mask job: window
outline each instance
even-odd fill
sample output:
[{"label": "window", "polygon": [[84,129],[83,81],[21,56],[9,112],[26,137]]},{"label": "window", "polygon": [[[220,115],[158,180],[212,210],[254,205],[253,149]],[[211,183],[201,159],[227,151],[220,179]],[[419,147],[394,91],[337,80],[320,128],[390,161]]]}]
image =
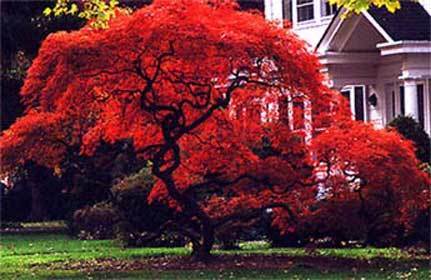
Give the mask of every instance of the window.
[{"label": "window", "polygon": [[288,19],[286,20],[292,21],[292,0],[283,0],[283,19]]},{"label": "window", "polygon": [[[255,0],[253,1],[238,1],[238,3],[240,7],[241,10],[257,10],[263,13],[264,11],[264,0]],[[147,2],[149,2],[148,0]]]},{"label": "window", "polygon": [[297,21],[300,22],[304,21],[311,20],[314,18],[314,9],[313,0],[297,0],[297,17],[298,17]]},{"label": "window", "polygon": [[400,110],[400,115],[403,116],[405,115],[405,99],[404,86],[400,86],[399,91]]},{"label": "window", "polygon": [[424,88],[423,84],[419,84],[418,86],[417,84],[417,93],[418,111],[418,120],[422,127],[424,127]]},{"label": "window", "polygon": [[337,8],[336,4],[331,5],[329,2],[329,0],[321,0],[321,15],[324,16],[329,16],[335,14],[337,10]]},{"label": "window", "polygon": [[261,123],[262,119],[261,113],[262,111],[262,106],[259,104],[249,104],[252,105],[245,109],[245,111],[246,117],[250,120],[252,120],[257,123]]},{"label": "window", "polygon": [[384,102],[381,104],[384,108],[386,112],[386,122],[389,122],[394,119],[394,118],[396,114],[396,98],[395,87],[394,83],[387,83],[384,88],[385,98]]},{"label": "window", "polygon": [[364,111],[365,111],[364,104],[364,87],[360,86],[358,86],[354,88],[354,107],[355,119],[364,121],[365,120],[365,116]]},{"label": "window", "polygon": [[341,92],[342,95],[348,99],[350,107],[351,112],[354,117],[354,119],[364,121],[366,120],[366,101],[365,86],[361,85],[357,85],[355,86],[348,86],[344,88]]},{"label": "window", "polygon": [[289,106],[288,97],[284,96],[281,96],[279,100],[279,119],[283,124],[288,125],[289,123]]},{"label": "window", "polygon": [[348,90],[343,90],[345,91],[341,91],[341,95],[345,98],[346,98],[349,105],[350,107],[350,91]]},{"label": "window", "polygon": [[304,102],[302,101],[294,101],[293,104],[293,125],[295,130],[304,128],[304,120],[305,122],[304,115]]}]

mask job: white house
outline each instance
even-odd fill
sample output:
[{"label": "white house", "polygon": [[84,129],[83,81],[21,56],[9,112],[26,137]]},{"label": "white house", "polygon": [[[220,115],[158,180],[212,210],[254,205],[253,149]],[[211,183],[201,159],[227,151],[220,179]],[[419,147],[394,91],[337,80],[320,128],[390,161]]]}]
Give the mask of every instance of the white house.
[{"label": "white house", "polygon": [[270,20],[278,20],[287,19],[291,20],[294,32],[309,44],[310,50],[316,52],[322,65],[321,71],[326,75],[328,84],[339,91],[349,99],[352,112],[356,119],[372,122],[376,127],[383,127],[398,115],[411,115],[422,124],[427,133],[431,134],[431,0],[403,1],[400,10],[392,14],[383,8],[373,8],[358,15],[354,14],[346,18],[342,17],[344,11],[330,5],[327,0],[264,0],[264,10],[266,18]]}]

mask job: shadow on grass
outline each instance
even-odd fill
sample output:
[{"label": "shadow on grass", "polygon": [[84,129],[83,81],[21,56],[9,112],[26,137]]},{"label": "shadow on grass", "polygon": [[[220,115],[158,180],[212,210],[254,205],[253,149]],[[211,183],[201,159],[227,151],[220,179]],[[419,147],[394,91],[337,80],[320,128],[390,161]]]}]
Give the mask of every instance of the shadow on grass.
[{"label": "shadow on grass", "polygon": [[35,270],[43,271],[45,275],[51,270],[55,276],[58,272],[65,273],[71,272],[70,277],[83,277],[87,276],[98,279],[226,279],[429,279],[429,264],[427,260],[397,260],[382,258],[377,258],[366,260],[321,256],[314,256],[294,257],[275,255],[271,256],[267,255],[217,255],[209,263],[193,262],[189,257],[177,256],[153,257],[123,260],[117,259],[99,259],[88,261],[81,261],[66,263],[55,263],[48,265],[34,267]]},{"label": "shadow on grass", "polygon": [[225,251],[221,250],[214,250],[214,259],[208,263],[192,262],[189,257],[190,251],[185,248],[137,248],[121,249],[111,240],[82,241],[63,235],[2,235],[0,241],[0,279],[177,279],[368,279],[430,279],[429,255],[412,255],[396,248],[339,248],[317,249],[311,252],[301,248],[270,248],[265,244],[249,244],[240,250]]}]

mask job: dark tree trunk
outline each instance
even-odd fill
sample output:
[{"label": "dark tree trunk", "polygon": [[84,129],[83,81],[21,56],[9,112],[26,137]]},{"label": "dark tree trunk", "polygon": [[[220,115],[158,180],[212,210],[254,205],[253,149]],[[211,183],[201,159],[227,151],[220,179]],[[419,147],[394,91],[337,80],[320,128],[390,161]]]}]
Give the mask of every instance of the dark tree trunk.
[{"label": "dark tree trunk", "polygon": [[[170,195],[177,201],[184,206],[185,217],[188,219],[198,218],[200,224],[199,233],[199,237],[194,236],[192,239],[193,248],[192,249],[192,256],[193,260],[206,262],[211,259],[211,254],[210,252],[214,244],[215,236],[214,228],[209,217],[208,217],[196,202],[188,197],[181,194],[177,189],[174,181],[171,174],[167,175],[160,174],[160,170],[155,163],[153,169],[153,173],[161,179],[165,184],[167,188]],[[180,156],[177,154],[178,158]]]},{"label": "dark tree trunk", "polygon": [[213,248],[215,238],[214,235],[214,231],[213,227],[208,224],[202,226],[202,234],[201,239],[194,242],[193,243],[193,247],[192,256],[193,260],[205,262],[211,261],[210,260],[212,256],[211,253],[212,246]]}]

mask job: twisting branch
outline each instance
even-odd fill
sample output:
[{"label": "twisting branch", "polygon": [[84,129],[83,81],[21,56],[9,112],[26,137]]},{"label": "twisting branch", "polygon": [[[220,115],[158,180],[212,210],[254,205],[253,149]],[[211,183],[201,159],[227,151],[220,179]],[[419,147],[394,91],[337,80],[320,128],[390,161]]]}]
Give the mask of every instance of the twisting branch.
[{"label": "twisting branch", "polygon": [[[219,177],[206,178],[205,182],[192,185],[183,193],[178,190],[172,174],[181,164],[180,148],[177,141],[186,134],[193,134],[194,130],[213,116],[215,111],[223,108],[227,108],[236,89],[246,86],[247,84],[259,87],[273,88],[279,86],[273,72],[267,77],[263,75],[263,70],[260,64],[252,68],[245,66],[234,69],[231,61],[231,74],[229,83],[216,99],[211,96],[215,86],[212,81],[204,81],[188,78],[181,73],[166,70],[163,66],[167,58],[175,55],[174,44],[170,42],[168,51],[164,52],[155,58],[154,64],[144,69],[142,63],[143,51],[139,54],[134,62],[135,73],[145,81],[145,87],[139,92],[141,109],[151,114],[153,118],[161,127],[163,138],[162,143],[149,146],[136,152],[149,156],[153,164],[151,172],[163,182],[167,189],[170,197],[176,201],[182,209],[181,215],[187,220],[196,218],[199,222],[199,234],[186,234],[194,237],[194,243],[197,243],[196,237],[207,238],[211,244],[215,226],[220,226],[236,218],[245,219],[252,218],[269,208],[282,207],[291,213],[287,205],[273,203],[259,209],[254,209],[249,212],[233,215],[220,220],[215,223],[203,209],[192,194],[196,190],[203,186],[207,187],[212,186],[223,188],[237,184],[244,180],[272,187],[268,178],[259,178],[246,173],[231,180],[223,179]],[[176,104],[160,104],[157,90],[154,86],[161,75],[170,83],[188,95]],[[186,106],[203,112],[196,118],[187,122],[185,115]],[[224,87],[220,87],[216,90],[221,91]]]}]

